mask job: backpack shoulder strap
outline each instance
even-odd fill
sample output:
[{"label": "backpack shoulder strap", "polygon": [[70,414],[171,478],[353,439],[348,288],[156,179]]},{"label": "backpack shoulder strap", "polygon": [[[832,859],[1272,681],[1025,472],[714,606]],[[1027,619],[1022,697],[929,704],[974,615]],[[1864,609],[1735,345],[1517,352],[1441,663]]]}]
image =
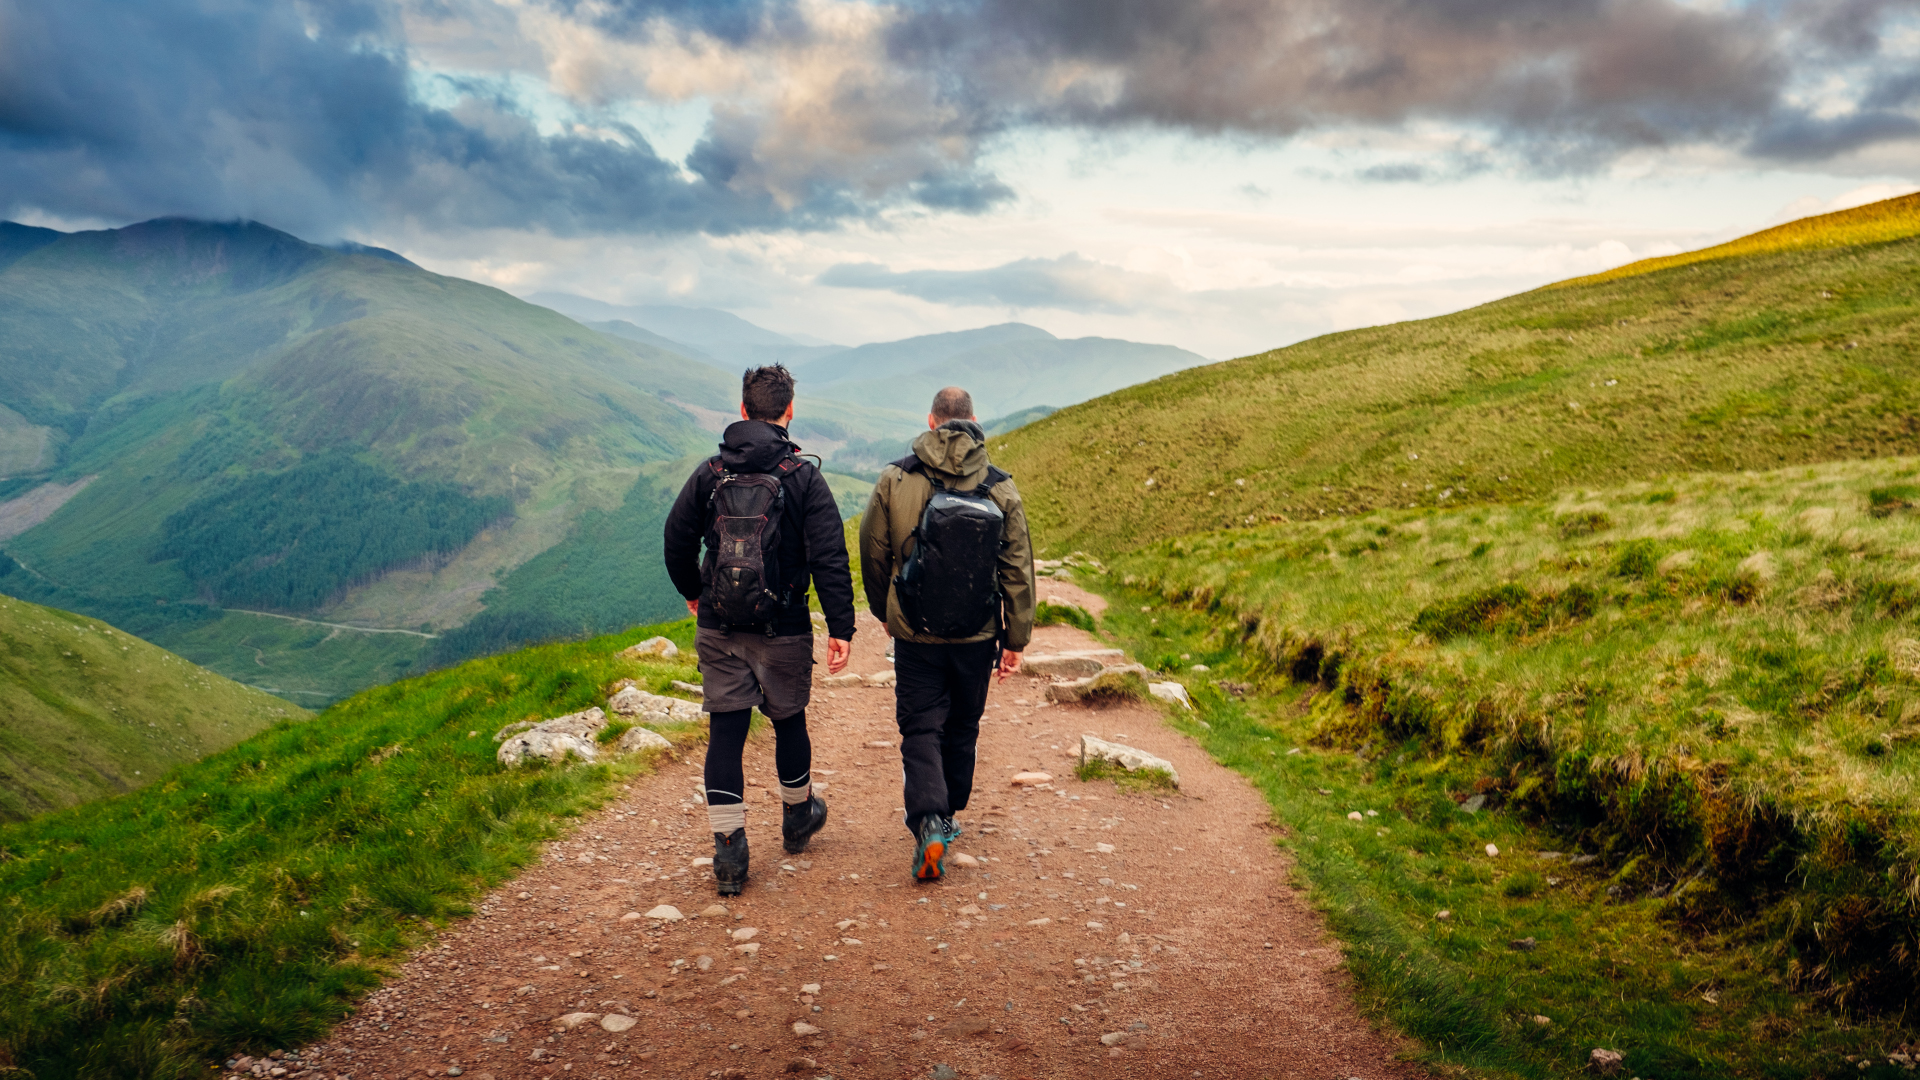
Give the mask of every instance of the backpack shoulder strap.
[{"label": "backpack shoulder strap", "polygon": [[895,467],[901,469],[903,473],[911,474],[924,469],[924,463],[915,455],[910,455],[891,463]]},{"label": "backpack shoulder strap", "polygon": [[1011,473],[989,464],[986,475],[980,485],[981,490],[988,490],[1007,480],[1011,479]]}]

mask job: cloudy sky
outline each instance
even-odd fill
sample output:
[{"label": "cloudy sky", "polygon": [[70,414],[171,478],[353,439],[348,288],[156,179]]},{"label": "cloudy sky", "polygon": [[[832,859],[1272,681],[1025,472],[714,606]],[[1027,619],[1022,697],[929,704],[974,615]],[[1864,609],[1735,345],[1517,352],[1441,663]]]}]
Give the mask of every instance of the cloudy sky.
[{"label": "cloudy sky", "polygon": [[66,228],[114,226],[161,215],[253,218],[316,240],[348,238],[395,248],[429,267],[525,293],[560,289],[615,302],[721,306],[774,329],[848,344],[1020,319],[1067,337],[1094,334],[1178,344],[1213,357],[1239,355],[1335,329],[1444,312],[1574,274],[1728,238],[1785,219],[1915,190],[1920,170],[1920,3],[1888,0],[362,0],[0,0],[0,217]]}]

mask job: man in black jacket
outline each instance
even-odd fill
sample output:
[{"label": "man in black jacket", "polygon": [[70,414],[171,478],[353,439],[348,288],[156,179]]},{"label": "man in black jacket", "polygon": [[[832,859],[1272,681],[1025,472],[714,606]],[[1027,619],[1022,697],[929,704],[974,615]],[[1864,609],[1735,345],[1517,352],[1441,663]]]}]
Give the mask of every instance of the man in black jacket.
[{"label": "man in black jacket", "polygon": [[[743,380],[742,421],[728,426],[717,454],[694,469],[669,514],[664,531],[664,555],[669,576],[697,619],[696,641],[711,732],[704,765],[708,816],[715,840],[714,872],[720,895],[739,895],[748,875],[742,755],[752,708],[759,707],[775,727],[776,763],[783,807],[783,846],[788,853],[800,853],[825,823],[828,808],[811,790],[811,748],[804,714],[810,698],[813,639],[807,596],[811,581],[829,629],[828,666],[836,674],[847,666],[854,627],[853,590],[841,516],[823,475],[800,456],[786,429],[793,416],[793,376],[780,364],[747,370]],[[770,614],[761,622],[729,625],[714,603],[701,604],[713,588],[716,561],[715,492],[724,480],[763,475],[776,478],[781,489],[759,553],[772,597]],[[708,546],[704,562],[699,555],[703,538]]]}]

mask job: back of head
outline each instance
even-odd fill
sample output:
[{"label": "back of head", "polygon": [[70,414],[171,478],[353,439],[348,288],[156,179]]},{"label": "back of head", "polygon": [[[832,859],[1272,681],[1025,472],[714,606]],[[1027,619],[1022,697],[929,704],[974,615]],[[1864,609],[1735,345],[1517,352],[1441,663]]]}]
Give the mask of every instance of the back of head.
[{"label": "back of head", "polygon": [[974,420],[974,406],[970,393],[957,386],[950,386],[941,390],[935,395],[930,411],[930,417],[937,426],[953,420]]},{"label": "back of head", "polygon": [[795,377],[782,365],[776,364],[749,369],[743,375],[742,404],[748,419],[778,424],[783,418],[794,397]]}]

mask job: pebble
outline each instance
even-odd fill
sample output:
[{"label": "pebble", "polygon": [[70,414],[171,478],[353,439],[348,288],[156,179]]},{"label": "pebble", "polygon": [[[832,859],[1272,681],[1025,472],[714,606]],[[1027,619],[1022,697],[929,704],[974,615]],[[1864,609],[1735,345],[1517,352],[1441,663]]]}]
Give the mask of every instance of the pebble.
[{"label": "pebble", "polygon": [[792,1029],[796,1035],[805,1037],[820,1034],[821,1029],[811,1024],[801,1021],[795,1021],[792,1025]]},{"label": "pebble", "polygon": [[752,958],[757,957],[757,953],[761,947],[759,943],[756,942],[737,945],[733,947],[734,951]]},{"label": "pebble", "polygon": [[713,857],[697,857],[691,860],[691,866],[695,868],[711,867],[713,864]]},{"label": "pebble", "polygon": [[617,1034],[628,1031],[638,1024],[633,1017],[617,1014],[607,1014],[600,1019],[600,1026],[609,1032]]},{"label": "pebble", "polygon": [[1435,913],[1434,918],[1439,921],[1449,921],[1452,917],[1452,911],[1444,909]]},{"label": "pebble", "polygon": [[573,1030],[585,1024],[600,1019],[601,1014],[589,1012],[574,1012],[559,1017],[557,1023],[567,1030]]},{"label": "pebble", "polygon": [[930,1075],[930,1080],[958,1080],[959,1074],[954,1068],[943,1063],[938,1063],[933,1066]]},{"label": "pebble", "polygon": [[1364,821],[1364,815],[1358,811],[1352,811],[1346,815],[1349,820],[1356,822]]},{"label": "pebble", "polygon": [[1116,1046],[1127,1038],[1127,1032],[1111,1032],[1101,1035],[1100,1042],[1104,1045],[1109,1047]]},{"label": "pebble", "polygon": [[524,891],[517,893],[517,899],[524,901],[531,899],[531,893]]},{"label": "pebble", "polygon": [[621,922],[631,922],[638,921],[645,917],[638,912],[631,911],[619,917]]},{"label": "pebble", "polygon": [[700,912],[700,917],[722,917],[727,915],[731,912],[724,905],[718,904],[714,904]]},{"label": "pebble", "polygon": [[1014,775],[1011,779],[1011,783],[1015,786],[1027,786],[1051,782],[1053,778],[1050,774],[1043,772],[1021,772]]},{"label": "pebble", "polygon": [[732,931],[730,937],[736,942],[744,943],[752,940],[759,932],[758,928],[750,927],[742,927]]},{"label": "pebble", "polygon": [[800,988],[802,992],[808,994],[819,994],[822,988],[822,984],[816,983],[807,983]]},{"label": "pebble", "polygon": [[1509,941],[1509,946],[1515,950],[1529,952],[1534,951],[1537,947],[1537,940],[1532,937],[1517,939],[1513,939]]},{"label": "pebble", "polygon": [[452,1077],[458,1077],[463,1075],[463,1069],[458,1066],[451,1066],[446,1071],[445,1075]]},{"label": "pebble", "polygon": [[1500,851],[1496,845],[1490,843],[1485,846],[1485,853],[1490,857],[1499,857]]},{"label": "pebble", "polygon": [[1034,927],[1046,926],[1052,922],[1051,917],[1042,917],[1027,921],[1026,925]]},{"label": "pebble", "polygon": [[1098,853],[1105,854],[1111,854],[1115,853],[1116,849],[1115,845],[1107,843],[1096,843],[1095,848]]},{"label": "pebble", "polygon": [[980,865],[980,861],[974,856],[964,853],[957,853],[952,857],[955,864],[962,867],[975,868]]},{"label": "pebble", "polygon": [[684,917],[678,908],[672,905],[662,904],[652,909],[645,914],[646,918],[664,921],[681,921]]}]

